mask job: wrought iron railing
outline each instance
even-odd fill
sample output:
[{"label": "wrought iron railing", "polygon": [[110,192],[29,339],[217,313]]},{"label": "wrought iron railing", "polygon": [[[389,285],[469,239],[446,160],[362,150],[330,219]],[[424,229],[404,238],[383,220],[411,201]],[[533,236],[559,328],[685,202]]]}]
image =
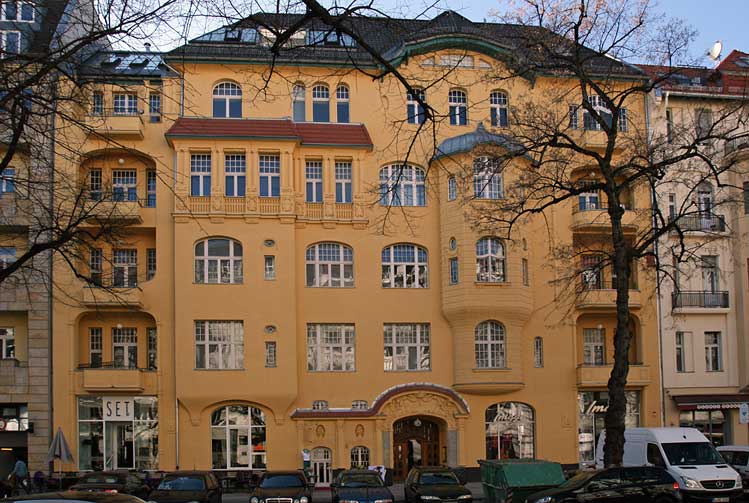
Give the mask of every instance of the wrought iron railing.
[{"label": "wrought iron railing", "polygon": [[729,296],[727,291],[676,291],[672,293],[672,304],[673,308],[695,307],[704,308],[729,308]]}]

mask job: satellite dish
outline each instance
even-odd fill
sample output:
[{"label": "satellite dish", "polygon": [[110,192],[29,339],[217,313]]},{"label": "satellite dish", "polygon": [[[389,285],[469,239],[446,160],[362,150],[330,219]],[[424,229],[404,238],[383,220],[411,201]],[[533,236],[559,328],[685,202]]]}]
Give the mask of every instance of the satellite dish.
[{"label": "satellite dish", "polygon": [[718,40],[713,45],[707,52],[707,56],[714,61],[718,61],[720,59],[723,46],[722,47],[722,42]]}]

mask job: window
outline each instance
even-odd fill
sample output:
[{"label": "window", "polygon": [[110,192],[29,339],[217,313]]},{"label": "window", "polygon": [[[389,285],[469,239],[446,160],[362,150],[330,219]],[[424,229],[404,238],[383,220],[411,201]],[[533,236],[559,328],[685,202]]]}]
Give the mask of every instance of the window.
[{"label": "window", "polygon": [[89,366],[92,368],[102,368],[102,328],[98,327],[89,327]]},{"label": "window", "polygon": [[344,85],[339,85],[336,90],[337,119],[337,123],[346,123],[350,122],[349,97],[349,88]]},{"label": "window", "polygon": [[307,324],[307,370],[312,371],[355,371],[355,333],[353,324]]},{"label": "window", "polygon": [[579,122],[578,113],[579,105],[569,105],[569,109],[568,113],[569,117],[569,129],[579,129]]},{"label": "window", "polygon": [[708,109],[698,109],[696,112],[696,136],[698,140],[706,137],[712,134],[711,130],[713,126],[712,110]]},{"label": "window", "polygon": [[668,220],[673,222],[676,218],[677,213],[676,198],[676,193],[668,193]]},{"label": "window", "polygon": [[137,347],[137,329],[131,327],[127,328],[112,328],[113,355],[114,365],[117,368],[129,368],[133,369],[138,368]]},{"label": "window", "polygon": [[265,367],[270,368],[277,367],[277,349],[275,341],[265,341]]},{"label": "window", "polygon": [[657,444],[652,443],[648,443],[646,453],[646,459],[648,463],[652,465],[657,467],[661,467],[665,468],[666,465],[662,455],[659,448]]},{"label": "window", "polygon": [[330,95],[329,88],[325,85],[315,85],[312,90],[313,114],[313,122],[330,122],[330,105],[329,107]]},{"label": "window", "polygon": [[448,95],[450,124],[453,125],[467,125],[467,97],[465,91],[454,89],[449,91]]},{"label": "window", "polygon": [[161,94],[157,92],[153,92],[149,94],[149,119],[151,123],[156,123],[161,122]]},{"label": "window", "polygon": [[146,280],[151,280],[156,274],[156,248],[149,248],[145,251],[147,251],[146,264]]},{"label": "window", "polygon": [[280,155],[259,155],[259,169],[260,185],[259,189],[260,197],[280,197]]},{"label": "window", "polygon": [[697,410],[693,411],[680,411],[680,427],[685,427],[696,428],[705,435],[714,446],[720,446],[725,444],[727,431],[730,426],[726,424],[726,418],[722,410]]},{"label": "window", "polygon": [[0,195],[5,194],[10,194],[15,192],[15,178],[16,172],[15,168],[11,167],[6,167],[2,172],[0,176]]},{"label": "window", "polygon": [[677,331],[675,334],[675,346],[676,368],[677,372],[693,372],[692,332]]},{"label": "window", "polygon": [[129,201],[134,202],[138,200],[137,193],[137,174],[136,170],[113,170],[112,177],[112,197],[113,201]]},{"label": "window", "polygon": [[103,251],[101,248],[91,248],[89,258],[90,280],[93,285],[100,286],[102,285],[102,279]]},{"label": "window", "polygon": [[583,328],[583,361],[584,365],[593,366],[600,366],[605,365],[605,329],[601,328]]},{"label": "window", "polygon": [[194,265],[195,283],[215,284],[219,283],[228,284],[243,283],[243,265],[242,260],[243,252],[242,245],[236,241],[224,238],[211,238],[197,242],[195,246],[195,260]]},{"label": "window", "polygon": [[411,244],[398,244],[384,248],[382,252],[382,283],[384,288],[428,288],[428,273],[427,252],[425,248]]},{"label": "window", "polygon": [[475,351],[476,367],[481,369],[488,368],[506,368],[506,352],[505,329],[503,325],[496,321],[485,321],[476,326],[475,332]]},{"label": "window", "polygon": [[93,92],[92,97],[92,102],[91,115],[96,116],[100,116],[104,115],[104,97],[102,92]]},{"label": "window", "polygon": [[666,109],[666,140],[669,144],[673,143],[673,113],[671,109]]},{"label": "window", "polygon": [[8,268],[10,265],[16,261],[16,247],[0,247],[0,270]]},{"label": "window", "polygon": [[[589,96],[588,101],[593,109],[603,121],[606,125],[610,126],[612,121],[612,114],[606,105],[602,97],[598,96]],[[588,110],[584,109],[583,112],[583,126],[585,130],[591,130],[598,131],[602,129],[601,124],[596,119]]]},{"label": "window", "polygon": [[191,154],[191,196],[195,196],[206,197],[211,195],[211,154]]},{"label": "window", "polygon": [[453,257],[449,259],[449,262],[450,284],[457,284],[459,281],[459,263],[457,257]]},{"label": "window", "polygon": [[508,116],[508,99],[506,93],[499,91],[493,91],[490,95],[490,103],[491,125],[494,127],[508,127],[509,123]]},{"label": "window", "polygon": [[231,82],[222,82],[215,86],[213,90],[213,117],[218,118],[242,118],[242,91],[239,85]]},{"label": "window", "polygon": [[625,108],[620,108],[619,111],[619,120],[618,124],[619,130],[623,132],[627,132],[628,130],[628,118],[627,109]]},{"label": "window", "polygon": [[749,182],[743,182],[743,200],[744,214],[749,214]]},{"label": "window", "polygon": [[195,335],[196,369],[242,369],[244,360],[243,321],[217,321],[195,320]]},{"label": "window", "polygon": [[304,86],[298,84],[293,86],[292,93],[292,106],[293,120],[297,122],[305,122],[306,118],[306,102],[305,100],[306,90]]},{"label": "window", "polygon": [[351,469],[367,469],[370,465],[370,457],[369,448],[362,446],[356,446],[351,449]]},{"label": "window", "polygon": [[0,358],[5,359],[10,359],[15,358],[15,349],[14,328],[0,328]]},{"label": "window", "polygon": [[115,93],[113,96],[113,113],[116,115],[138,115],[137,96],[138,95],[130,93]]},{"label": "window", "polygon": [[544,366],[543,343],[543,337],[534,337],[534,365],[536,368],[540,368]]},{"label": "window", "polygon": [[276,280],[275,256],[264,256],[264,280]]},{"label": "window", "polygon": [[503,243],[499,238],[493,237],[485,237],[476,242],[476,278],[477,282],[488,283],[499,283],[506,281],[505,272],[505,251]]},{"label": "window", "polygon": [[102,188],[102,170],[98,168],[94,168],[89,171],[89,195],[90,199],[97,201],[102,199],[103,195]]},{"label": "window", "polygon": [[225,193],[227,197],[245,197],[246,172],[246,159],[245,154],[225,154]]},{"label": "window", "polygon": [[426,206],[426,198],[425,173],[421,168],[409,165],[390,165],[381,169],[379,177],[380,181],[380,204],[384,206]]},{"label": "window", "polygon": [[521,262],[522,282],[523,286],[529,286],[528,260],[524,258],[520,260],[522,261]]},{"label": "window", "polygon": [[326,30],[309,30],[307,33],[307,44],[311,46],[356,47],[356,42],[350,35],[343,33],[339,33],[332,29],[328,29]]},{"label": "window", "polygon": [[0,6],[2,6],[0,20],[27,22],[33,22],[35,15],[35,8],[33,3],[28,2],[3,1]]},{"label": "window", "polygon": [[430,324],[384,324],[384,371],[405,371],[430,370]]},{"label": "window", "polygon": [[582,265],[582,272],[581,276],[582,282],[581,286],[583,290],[599,290],[603,288],[602,256],[596,255],[585,255],[581,257]]},{"label": "window", "polygon": [[345,161],[335,161],[335,168],[336,194],[336,203],[347,204],[352,203],[352,167],[351,162]]},{"label": "window", "polygon": [[146,329],[147,335],[147,370],[157,370],[157,332],[155,327],[150,327]]},{"label": "window", "polygon": [[528,405],[517,402],[503,402],[489,406],[485,412],[485,431],[486,459],[506,459],[535,458],[535,417],[534,410]]},{"label": "window", "polygon": [[705,332],[705,351],[706,371],[711,372],[718,372],[723,371],[722,358],[722,343],[721,332]]},{"label": "window", "polygon": [[113,280],[112,287],[132,288],[137,286],[137,249],[113,249]]},{"label": "window", "polygon": [[323,203],[323,188],[322,161],[306,161],[305,171],[306,181],[306,202]]},{"label": "window", "polygon": [[497,200],[503,198],[503,185],[502,168],[497,160],[489,157],[479,157],[474,160],[474,198],[481,199]]},{"label": "window", "polygon": [[422,103],[426,103],[425,91],[421,89],[414,89],[414,93],[407,93],[407,121],[411,124],[422,124],[425,122],[426,116],[424,108],[417,100],[421,100]]},{"label": "window", "polygon": [[156,206],[156,170],[147,170],[146,175],[146,207],[152,208]]},{"label": "window", "polygon": [[702,271],[703,289],[705,292],[714,293],[718,291],[719,287],[719,277],[718,256],[710,255],[705,255],[701,257],[700,263],[700,267]]},{"label": "window", "polygon": [[351,409],[354,410],[367,410],[368,408],[368,402],[365,400],[353,400],[352,402]]},{"label": "window", "polygon": [[448,201],[452,201],[456,199],[457,195],[457,187],[456,180],[454,176],[449,176],[448,179]]},{"label": "window", "polygon": [[311,287],[354,287],[353,256],[352,248],[338,243],[327,242],[313,245],[306,249],[306,286]]},{"label": "window", "polygon": [[329,408],[328,401],[324,400],[315,400],[312,405],[312,409],[315,410],[328,410]]},{"label": "window", "polygon": [[216,470],[226,469],[241,470],[261,470],[266,468],[267,439],[266,434],[266,419],[263,411],[258,408],[244,405],[230,405],[217,409],[212,413],[211,424],[212,468]]},{"label": "window", "polygon": [[4,56],[11,55],[16,55],[21,52],[20,43],[21,37],[19,31],[0,31],[0,55]]}]

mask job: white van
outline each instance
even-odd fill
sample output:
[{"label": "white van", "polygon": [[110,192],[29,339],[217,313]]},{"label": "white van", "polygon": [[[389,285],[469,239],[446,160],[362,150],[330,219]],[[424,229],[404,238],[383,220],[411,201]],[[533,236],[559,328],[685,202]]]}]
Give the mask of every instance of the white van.
[{"label": "white van", "polygon": [[[727,464],[708,440],[699,430],[692,428],[677,428],[634,428],[625,430],[625,440],[623,466],[659,466],[665,468],[677,481],[686,501],[702,501],[716,503],[726,503],[734,501],[743,496],[741,476]],[[596,468],[603,468],[603,447],[605,440],[605,431],[599,438],[596,453]]]},{"label": "white van", "polygon": [[749,446],[743,445],[717,446],[718,451],[727,463],[728,463],[741,474],[744,481],[744,490],[745,494],[749,494]]}]

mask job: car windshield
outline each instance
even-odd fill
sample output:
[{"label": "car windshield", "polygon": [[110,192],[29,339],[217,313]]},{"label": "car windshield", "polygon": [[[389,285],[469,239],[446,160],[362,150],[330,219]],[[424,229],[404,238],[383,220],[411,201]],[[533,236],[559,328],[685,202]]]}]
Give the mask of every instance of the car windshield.
[{"label": "car windshield", "polygon": [[557,487],[566,489],[578,487],[583,485],[597,474],[597,472],[582,472],[568,479],[559,486]]},{"label": "car windshield", "polygon": [[418,482],[423,485],[461,485],[454,473],[447,471],[440,471],[438,472],[422,472]]},{"label": "car windshield", "polygon": [[268,475],[263,478],[259,486],[261,488],[276,488],[299,487],[303,487],[304,485],[303,480],[298,475],[288,474],[282,475]]},{"label": "car windshield", "polygon": [[340,475],[339,484],[342,487],[348,487],[352,488],[361,487],[382,487],[383,484],[378,474],[373,472],[374,473],[353,473]]},{"label": "car windshield", "polygon": [[723,464],[724,461],[714,447],[708,442],[686,442],[682,443],[667,443],[661,444],[664,450],[670,464],[674,466],[693,465],[706,465]]},{"label": "car windshield", "polygon": [[123,478],[118,476],[114,474],[103,474],[93,474],[82,477],[79,481],[79,483],[84,484],[117,484],[124,483]]},{"label": "car windshield", "polygon": [[174,476],[170,477],[165,477],[158,486],[158,490],[185,491],[200,491],[205,489],[205,483],[203,478],[198,476]]}]

